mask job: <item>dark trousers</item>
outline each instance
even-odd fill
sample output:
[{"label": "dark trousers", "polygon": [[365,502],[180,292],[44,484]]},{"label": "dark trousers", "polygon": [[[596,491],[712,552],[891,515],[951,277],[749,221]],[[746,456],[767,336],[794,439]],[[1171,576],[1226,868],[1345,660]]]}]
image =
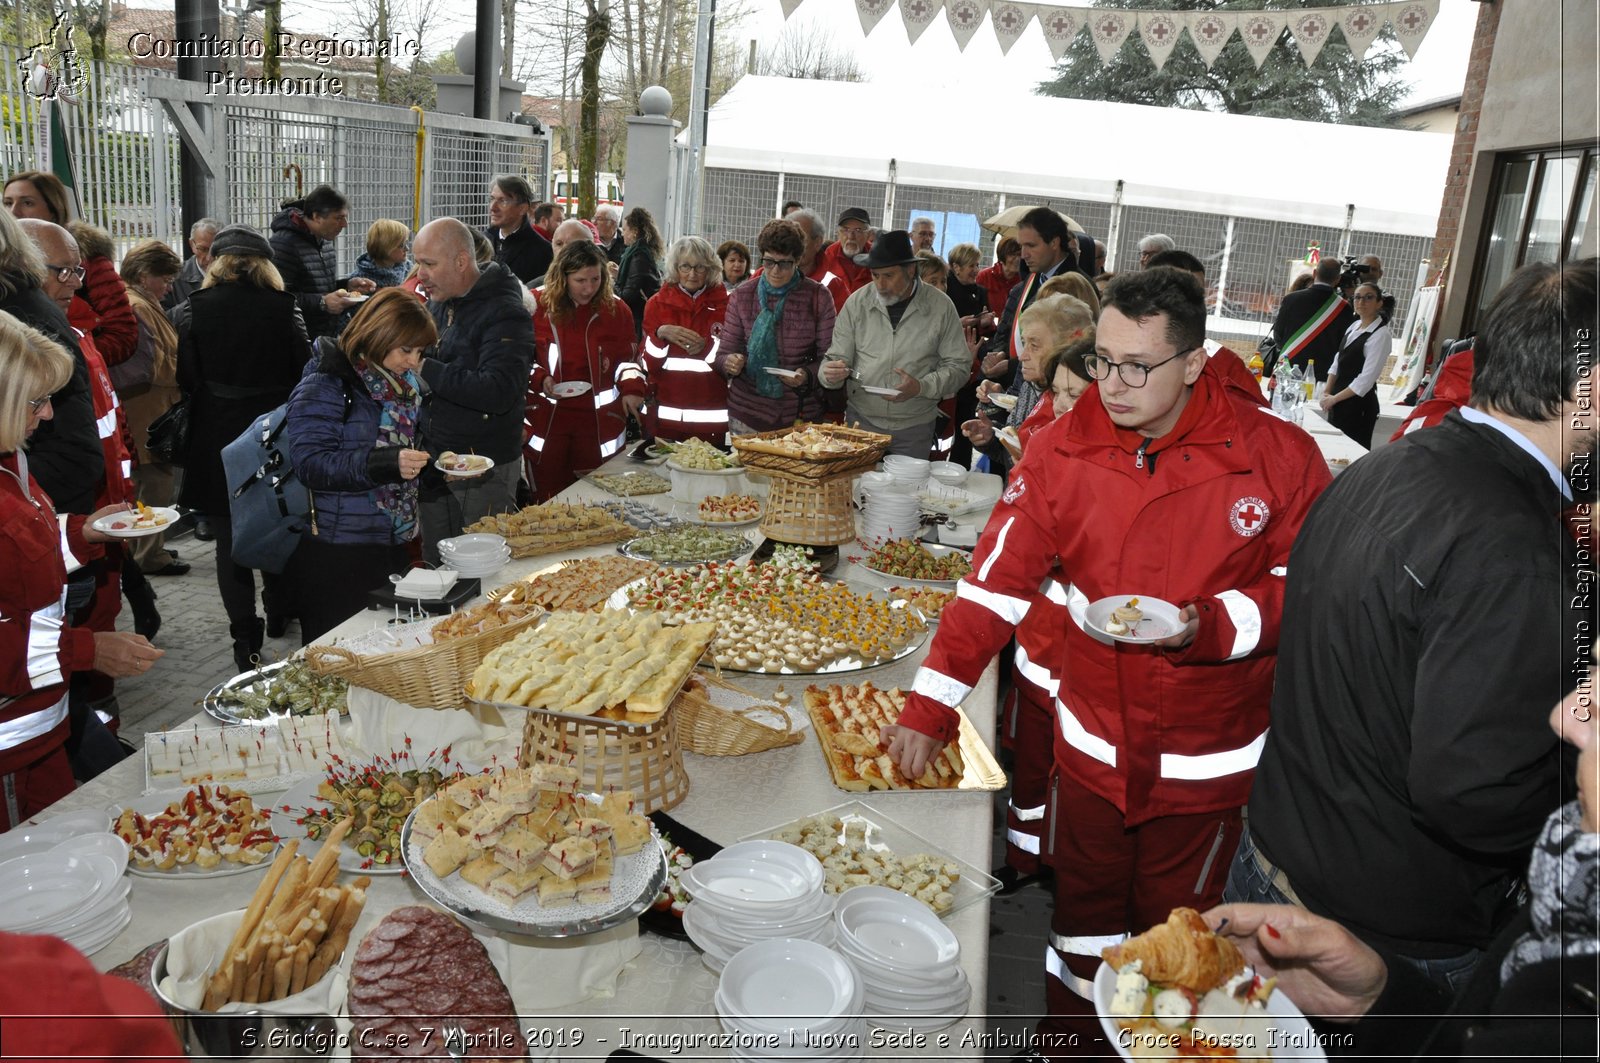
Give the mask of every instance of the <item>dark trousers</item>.
[{"label": "dark trousers", "polygon": [[[208,515],[216,541],[216,570],[219,593],[231,626],[244,627],[256,619],[256,590],[254,570],[233,562],[231,520],[227,515]],[[269,615],[291,615],[282,576],[262,572],[261,602]]]},{"label": "dark trousers", "polygon": [[296,614],[300,619],[302,645],[307,645],[367,606],[369,590],[388,586],[390,574],[402,573],[410,567],[408,547],[403,544],[334,544],[307,534],[293,555],[284,575]]}]

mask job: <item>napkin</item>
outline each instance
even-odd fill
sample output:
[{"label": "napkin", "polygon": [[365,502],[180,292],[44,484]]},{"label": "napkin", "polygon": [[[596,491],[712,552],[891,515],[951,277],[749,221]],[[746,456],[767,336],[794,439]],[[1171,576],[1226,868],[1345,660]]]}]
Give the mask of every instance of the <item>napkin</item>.
[{"label": "napkin", "polygon": [[458,578],[458,574],[454,570],[448,569],[427,570],[414,568],[408,571],[404,578],[394,585],[394,593],[397,597],[430,600],[439,599],[451,588]]},{"label": "napkin", "polygon": [[547,938],[503,933],[492,936],[480,930],[477,934],[508,985],[519,1014],[560,1008],[592,998],[613,998],[618,978],[625,966],[641,953],[637,920],[631,920],[609,930],[573,938]]},{"label": "napkin", "polygon": [[[167,1000],[193,1011],[200,1010],[208,980],[219,964],[245,914],[245,910],[236,910],[201,921],[172,936],[168,944],[165,975],[156,987]],[[219,1014],[242,1014],[256,1012],[286,1015],[323,1015],[332,1013],[331,1005],[340,965],[335,964],[319,982],[297,994],[274,1001],[261,1003],[230,1003],[217,1010]]]},{"label": "napkin", "polygon": [[522,736],[523,714],[476,705],[461,709],[418,708],[366,688],[350,686],[347,698],[350,714],[350,732],[344,740],[367,755],[381,755],[408,748],[414,757],[423,758],[429,751],[451,749],[451,760],[480,767],[515,763]]}]

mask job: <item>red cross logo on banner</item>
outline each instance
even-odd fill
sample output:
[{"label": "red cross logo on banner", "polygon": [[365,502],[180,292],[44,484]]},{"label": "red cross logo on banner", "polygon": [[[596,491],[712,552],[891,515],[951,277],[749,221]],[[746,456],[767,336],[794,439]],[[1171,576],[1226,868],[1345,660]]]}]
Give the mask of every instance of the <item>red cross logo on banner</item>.
[{"label": "red cross logo on banner", "polygon": [[1256,39],[1258,43],[1266,40],[1270,36],[1272,27],[1269,21],[1261,19],[1251,21],[1248,27],[1247,32]]},{"label": "red cross logo on banner", "polygon": [[1007,30],[1013,29],[1016,24],[1018,16],[1013,9],[1005,9],[1001,16],[1001,21]]},{"label": "red cross logo on banner", "polygon": [[1073,25],[1072,20],[1066,18],[1058,15],[1051,23],[1051,27],[1055,35],[1059,37],[1064,36]]},{"label": "red cross logo on banner", "polygon": [[1121,32],[1124,24],[1122,18],[1117,16],[1109,16],[1099,22],[1097,28],[1099,35],[1106,38],[1112,38]]},{"label": "red cross logo on banner", "polygon": [[1365,34],[1372,24],[1372,17],[1363,12],[1354,15],[1350,20],[1350,26],[1360,34]]},{"label": "red cross logo on banner", "polygon": [[1148,28],[1150,35],[1155,38],[1158,43],[1163,43],[1169,35],[1171,31],[1169,25],[1164,21],[1154,21]]},{"label": "red cross logo on banner", "polygon": [[955,15],[959,23],[963,25],[970,24],[973,20],[974,12],[972,8],[966,5],[956,6]]},{"label": "red cross logo on banner", "polygon": [[1197,29],[1202,37],[1209,42],[1217,38],[1222,32],[1224,27],[1220,20],[1212,18],[1207,18],[1191,29]]},{"label": "red cross logo on banner", "polygon": [[1422,20],[1422,16],[1415,9],[1411,9],[1401,18],[1408,31],[1415,32]]},{"label": "red cross logo on banner", "polygon": [[928,11],[927,5],[921,0],[915,0],[910,6],[910,10],[917,19],[922,19]]},{"label": "red cross logo on banner", "polygon": [[1265,529],[1270,515],[1270,511],[1265,501],[1257,497],[1249,496],[1238,500],[1233,505],[1229,517],[1230,525],[1236,533],[1243,537],[1253,537]]}]

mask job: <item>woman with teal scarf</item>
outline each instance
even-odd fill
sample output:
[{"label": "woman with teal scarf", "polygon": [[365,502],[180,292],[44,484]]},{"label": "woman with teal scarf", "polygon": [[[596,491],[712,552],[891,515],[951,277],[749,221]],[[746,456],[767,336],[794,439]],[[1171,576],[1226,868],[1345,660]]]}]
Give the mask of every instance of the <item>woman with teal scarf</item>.
[{"label": "woman with teal scarf", "polygon": [[823,418],[825,394],[817,382],[817,369],[831,341],[836,317],[832,297],[824,286],[802,275],[797,265],[805,249],[805,236],[797,223],[779,220],[767,223],[757,239],[758,276],[731,292],[715,368],[730,380],[728,399],[730,433],[735,435],[785,428],[800,420],[813,421]]},{"label": "woman with teal scarf", "polygon": [[368,591],[388,584],[388,576],[410,567],[408,546],[417,536],[418,476],[432,456],[416,447],[416,424],[421,401],[416,373],[423,351],[437,342],[437,328],[419,297],[401,288],[385,288],[360,309],[338,339],[321,338],[287,406],[286,434],[292,467],[312,495],[313,517],[284,575],[301,623],[301,644],[307,644],[365,606]]}]

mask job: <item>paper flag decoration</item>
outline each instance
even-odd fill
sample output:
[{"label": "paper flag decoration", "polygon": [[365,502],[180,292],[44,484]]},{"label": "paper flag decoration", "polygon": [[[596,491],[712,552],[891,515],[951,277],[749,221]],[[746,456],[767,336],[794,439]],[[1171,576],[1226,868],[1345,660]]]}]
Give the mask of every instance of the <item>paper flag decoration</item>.
[{"label": "paper flag decoration", "polygon": [[1088,13],[1088,28],[1103,62],[1108,64],[1135,27],[1134,12],[1112,9],[1096,9]]},{"label": "paper flag decoration", "polygon": [[1301,54],[1304,63],[1308,67],[1314,63],[1331,34],[1333,23],[1324,11],[1316,9],[1289,15],[1289,30]]},{"label": "paper flag decoration", "polygon": [[1003,0],[992,5],[990,12],[991,24],[995,33],[1003,54],[1007,53],[1035,16],[1036,8],[1031,4],[1022,4]]},{"label": "paper flag decoration", "polygon": [[781,0],[781,5],[786,21],[804,0]]},{"label": "paper flag decoration", "polygon": [[1341,30],[1354,57],[1360,59],[1364,57],[1370,45],[1382,28],[1384,18],[1372,6],[1356,6],[1344,11],[1338,18]]},{"label": "paper flag decoration", "polygon": [[1190,36],[1209,70],[1225,46],[1234,34],[1238,19],[1238,14],[1213,12],[1188,12],[1187,27]]},{"label": "paper flag decoration", "polygon": [[1079,9],[1067,8],[1039,7],[1037,17],[1041,28],[1054,59],[1060,60],[1069,44],[1077,35],[1084,25]]},{"label": "paper flag decoration", "polygon": [[963,51],[982,24],[984,16],[989,10],[989,0],[947,0],[945,7],[946,18],[959,49]]},{"label": "paper flag decoration", "polygon": [[1265,10],[1240,14],[1238,28],[1247,48],[1259,69],[1281,35],[1284,23],[1283,13]]},{"label": "paper flag decoration", "polygon": [[855,0],[856,5],[864,36],[869,35],[882,18],[893,6],[894,0]]},{"label": "paper flag decoration", "polygon": [[1162,11],[1140,13],[1138,18],[1140,34],[1146,48],[1158,71],[1163,68],[1178,40],[1183,27],[1173,14]]},{"label": "paper flag decoration", "polygon": [[943,0],[899,0],[899,6],[910,42],[914,44],[937,16],[943,5]]},{"label": "paper flag decoration", "polygon": [[1438,0],[1414,0],[1410,2],[1388,5],[1391,25],[1408,57],[1414,58],[1417,49],[1437,15],[1439,6]]}]

